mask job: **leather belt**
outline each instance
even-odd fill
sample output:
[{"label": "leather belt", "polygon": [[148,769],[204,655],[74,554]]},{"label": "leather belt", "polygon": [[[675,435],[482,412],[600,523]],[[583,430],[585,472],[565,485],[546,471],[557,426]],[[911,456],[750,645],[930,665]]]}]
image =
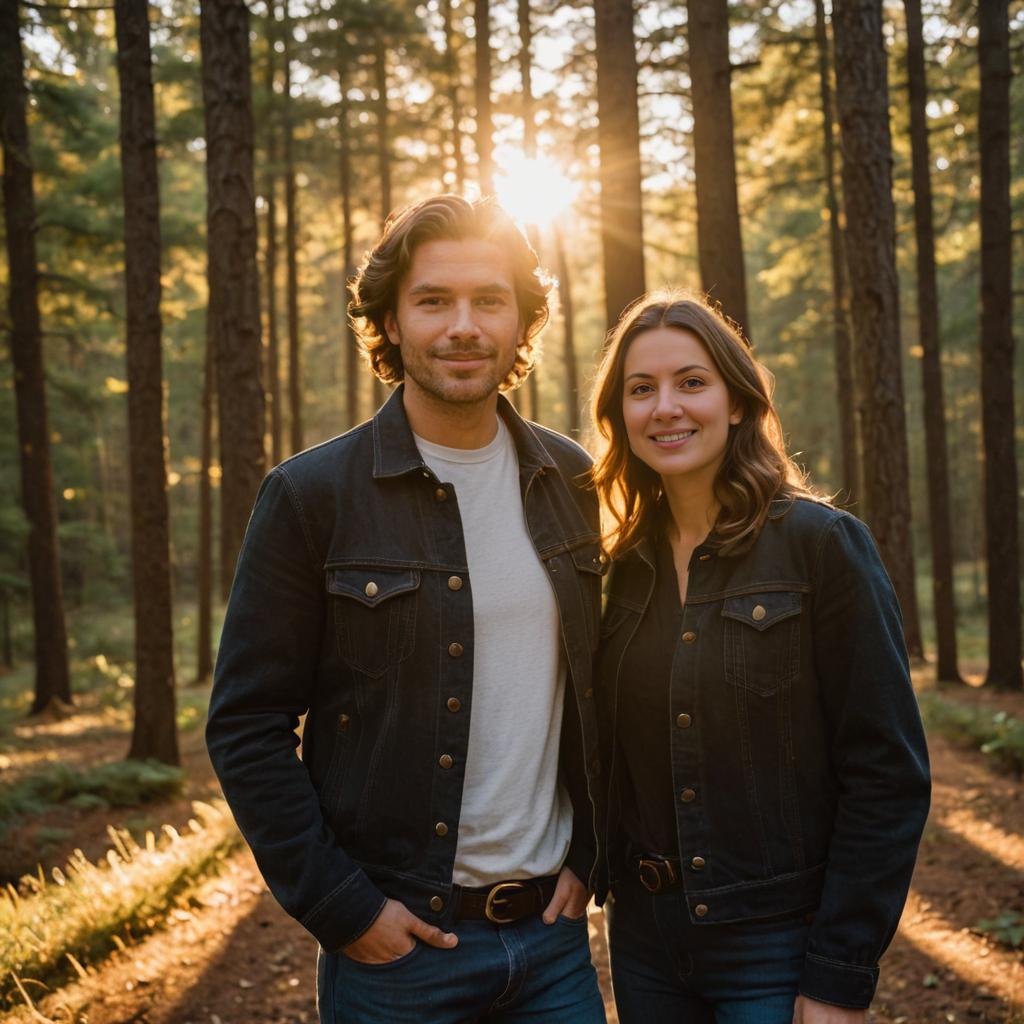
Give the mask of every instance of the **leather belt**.
[{"label": "leather belt", "polygon": [[683,877],[680,860],[676,858],[657,856],[649,856],[639,855],[633,859],[641,884],[650,892],[655,894],[681,887],[683,883]]},{"label": "leather belt", "polygon": [[455,915],[455,920],[487,920],[497,924],[509,924],[530,916],[540,914],[553,897],[558,876],[553,875],[539,878],[504,881],[488,887],[461,889]]}]

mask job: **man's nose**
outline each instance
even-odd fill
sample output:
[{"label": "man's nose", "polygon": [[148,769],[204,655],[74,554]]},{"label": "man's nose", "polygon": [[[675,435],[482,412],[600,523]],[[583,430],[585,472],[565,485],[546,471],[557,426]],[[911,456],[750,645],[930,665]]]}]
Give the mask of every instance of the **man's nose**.
[{"label": "man's nose", "polygon": [[449,336],[455,338],[474,338],[479,336],[479,330],[475,316],[475,310],[471,301],[467,300],[457,300],[454,304],[447,332]]}]

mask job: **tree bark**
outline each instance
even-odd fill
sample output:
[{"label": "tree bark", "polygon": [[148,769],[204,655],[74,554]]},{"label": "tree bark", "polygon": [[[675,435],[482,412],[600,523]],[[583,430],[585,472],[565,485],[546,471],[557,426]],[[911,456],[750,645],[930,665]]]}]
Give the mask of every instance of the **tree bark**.
[{"label": "tree bark", "polygon": [[826,205],[829,212],[829,231],[833,304],[832,310],[837,404],[839,413],[841,478],[846,504],[854,505],[860,493],[857,409],[853,365],[852,334],[850,326],[845,260],[838,193],[836,186],[834,123],[829,44],[823,0],[815,0],[816,34],[819,62],[819,76],[822,108],[826,193]]},{"label": "tree bark", "polygon": [[169,552],[170,544],[161,345],[161,244],[155,119],[147,0],[114,0],[120,99],[120,139],[124,211],[128,402],[132,570],[135,635],[134,722],[128,757],[138,759],[152,758],[170,764],[179,763],[175,709],[172,602]]},{"label": "tree bark", "polygon": [[981,0],[978,6],[980,91],[978,129],[981,164],[980,228],[981,232],[981,401],[984,456],[986,558],[987,562],[989,664],[986,683],[1004,689],[1022,689],[1021,639],[1020,556],[1018,528],[1018,471],[1015,453],[1014,362],[1012,271],[1012,218],[1010,194],[1010,86],[1012,75],[1009,50],[1009,13],[1007,0]]},{"label": "tree bark", "polygon": [[937,653],[937,677],[940,681],[961,682],[957,661],[956,621],[953,582],[953,557],[949,494],[949,476],[940,352],[939,319],[928,131],[926,112],[927,88],[920,0],[904,0],[907,28],[907,64],[917,260],[917,301],[923,387],[925,439],[934,607]]},{"label": "tree bark", "polygon": [[4,157],[3,192],[8,270],[8,303],[20,460],[21,499],[29,529],[27,544],[33,606],[35,683],[31,713],[42,711],[55,701],[71,703],[71,696],[58,543],[38,294],[33,174],[26,117],[26,90],[17,0],[0,0],[0,132]]},{"label": "tree bark", "polygon": [[201,421],[201,460],[199,483],[199,532],[197,553],[197,654],[196,685],[205,685],[212,682],[213,671],[212,612],[213,584],[213,515],[211,471],[213,455],[214,406],[216,394],[214,354],[210,332],[207,331],[204,360]]},{"label": "tree bark", "polygon": [[606,323],[610,330],[626,306],[645,292],[642,207],[642,171],[641,167],[636,54],[634,36],[634,14],[632,0],[595,0],[598,116],[598,138],[600,151],[601,227]]},{"label": "tree bark", "polygon": [[346,413],[349,426],[355,426],[359,421],[359,352],[354,332],[345,308],[348,295],[347,284],[355,273],[354,234],[352,210],[352,171],[347,68],[348,54],[341,51],[338,60],[340,149],[339,154],[339,177],[342,207],[342,238],[343,278],[346,283],[342,312],[344,327],[346,398]]},{"label": "tree bark", "polygon": [[693,118],[694,157],[698,222],[698,257],[703,289],[720,304],[724,313],[739,324],[749,334],[744,264],[735,169],[733,118],[731,105],[728,0],[689,0],[687,29]]},{"label": "tree bark", "polygon": [[908,457],[899,329],[898,283],[895,262],[895,217],[891,191],[891,144],[888,117],[888,85],[880,0],[843,0],[834,7],[833,26],[836,53],[837,101],[843,150],[842,180],[846,214],[846,250],[858,376],[864,453],[863,488],[866,515],[901,604],[907,645],[911,656],[921,657],[922,647],[914,570]]},{"label": "tree bark", "polygon": [[493,133],[491,91],[490,5],[489,0],[476,0],[474,7],[475,45],[475,142],[477,153],[479,182],[481,194],[493,194]]},{"label": "tree bark", "polygon": [[277,466],[283,459],[283,426],[277,306],[277,269],[278,247],[276,195],[278,166],[278,104],[275,91],[276,75],[275,45],[277,36],[276,25],[276,3],[269,6],[267,18],[267,34],[268,52],[266,70],[267,115],[266,128],[267,165],[265,178],[266,212],[265,276],[266,282],[268,339],[265,372],[265,391],[270,409],[271,431],[271,463]]},{"label": "tree bark", "polygon": [[[387,99],[388,72],[387,65],[387,50],[382,33],[378,30],[374,36],[375,52],[374,68],[376,88],[375,105],[377,128],[378,166],[381,194],[381,228],[383,228],[392,209],[390,140],[389,113]],[[373,376],[373,399],[374,411],[382,405],[386,396],[384,386],[378,378]]]},{"label": "tree bark", "polygon": [[221,471],[221,589],[226,600],[252,504],[265,470],[264,433],[264,397],[260,373],[261,337],[253,158],[253,130],[250,74],[249,15],[244,0],[201,0],[200,13],[204,107],[207,143],[207,225],[210,339],[213,343],[218,396],[218,430]]},{"label": "tree bark", "polygon": [[459,68],[454,44],[455,36],[452,21],[452,0],[441,0],[445,46],[444,60],[446,84],[452,120],[451,133],[451,143],[453,155],[456,189],[459,194],[463,193],[465,181],[465,164],[462,150],[461,109],[459,98]]},{"label": "tree bark", "polygon": [[288,0],[284,1],[283,41],[284,91],[282,108],[285,175],[287,300],[288,332],[288,374],[290,445],[293,454],[304,449],[302,374],[298,301],[298,239],[296,178],[294,162],[294,128],[292,116],[291,85],[291,55],[292,31]]},{"label": "tree bark", "polygon": [[578,378],[578,366],[575,348],[574,321],[574,307],[572,297],[570,273],[563,237],[557,223],[552,225],[552,233],[558,282],[558,292],[563,321],[563,358],[565,377],[565,399],[567,411],[567,433],[574,438],[578,438],[580,434],[580,416]]}]

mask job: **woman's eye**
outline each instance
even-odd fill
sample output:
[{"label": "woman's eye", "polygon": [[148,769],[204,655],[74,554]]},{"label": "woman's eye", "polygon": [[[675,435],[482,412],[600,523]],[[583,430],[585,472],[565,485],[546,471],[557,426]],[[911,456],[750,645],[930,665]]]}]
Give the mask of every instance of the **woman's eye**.
[{"label": "woman's eye", "polygon": [[649,384],[637,384],[632,388],[630,393],[633,395],[644,395],[650,393],[652,389]]},{"label": "woman's eye", "polygon": [[690,377],[681,382],[684,389],[692,390],[697,388],[703,386],[704,382],[702,379],[694,377]]}]

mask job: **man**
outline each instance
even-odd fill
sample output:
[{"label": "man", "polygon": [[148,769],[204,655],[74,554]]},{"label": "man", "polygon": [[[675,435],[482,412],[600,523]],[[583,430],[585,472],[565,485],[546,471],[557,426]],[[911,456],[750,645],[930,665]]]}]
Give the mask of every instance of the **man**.
[{"label": "man", "polygon": [[[399,385],[371,422],[286,461],[267,477],[258,496],[238,564],[222,637],[207,733],[210,754],[236,818],[275,897],[319,940],[318,995],[322,1022],[603,1021],[605,1016],[588,950],[586,908],[597,854],[599,770],[590,663],[597,640],[602,564],[596,501],[585,485],[590,459],[574,442],[521,419],[499,391],[517,385],[531,369],[534,340],[548,317],[547,291],[529,242],[494,203],[440,195],[394,215],[356,277],[350,308],[365,355],[380,380]],[[301,762],[295,755],[297,722],[305,712]]]}]

